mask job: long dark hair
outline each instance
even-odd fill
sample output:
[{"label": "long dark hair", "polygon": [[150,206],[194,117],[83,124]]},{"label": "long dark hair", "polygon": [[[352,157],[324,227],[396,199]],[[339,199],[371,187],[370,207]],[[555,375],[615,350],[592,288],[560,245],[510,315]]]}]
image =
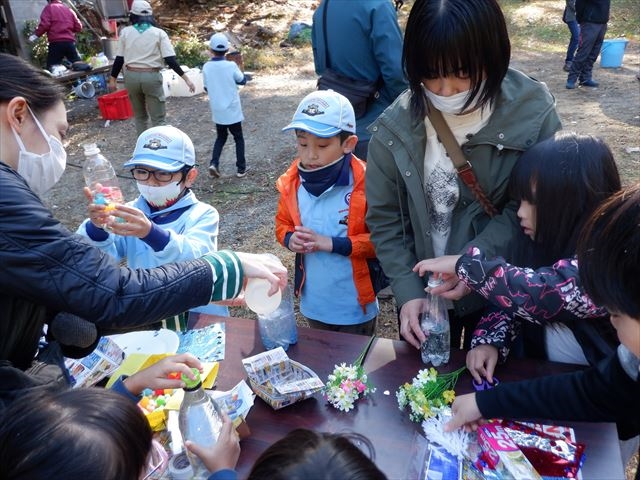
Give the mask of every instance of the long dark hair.
[{"label": "long dark hair", "polygon": [[551,265],[559,259],[575,255],[580,229],[591,214],[602,201],[621,188],[619,173],[611,151],[603,141],[593,136],[574,133],[557,132],[555,136],[538,143],[522,154],[512,170],[509,187],[512,197],[518,200],[525,200],[536,206],[536,225],[533,245],[523,239],[515,256],[515,263],[536,268],[543,265]]},{"label": "long dark hair", "polygon": [[640,183],[636,183],[611,196],[592,214],[582,230],[578,244],[577,251],[581,279],[588,295],[597,303],[604,306],[613,312],[622,313],[640,321]]},{"label": "long dark hair", "polygon": [[24,97],[33,112],[37,114],[46,111],[64,99],[64,91],[61,86],[46,73],[20,58],[10,54],[0,53],[0,97],[0,103],[8,102],[16,97]]},{"label": "long dark hair", "polygon": [[[307,480],[320,477],[330,479],[371,480],[383,480],[387,477],[376,467],[371,458],[374,454],[372,445],[366,437],[358,434],[341,435],[328,433],[320,433],[305,429],[296,429],[280,440],[269,447],[256,461],[249,475],[247,480]],[[367,449],[369,456],[364,453],[354,442],[360,444]]]},{"label": "long dark hair", "polygon": [[[411,100],[412,112],[419,118],[423,118],[427,110],[426,103],[421,86],[422,79],[442,77],[463,73],[471,79],[471,91],[463,110],[467,109],[475,96],[482,88],[482,93],[479,99],[479,106],[484,106],[491,103],[496,99],[507,71],[510,59],[510,43],[504,17],[501,9],[496,0],[416,0],[411,10],[406,27],[403,50],[403,61],[412,93]],[[486,76],[484,87],[482,82]]]},{"label": "long dark hair", "polygon": [[69,480],[108,480],[137,479],[144,470],[151,447],[152,432],[146,419],[137,406],[125,397],[112,391],[101,389],[83,388],[45,393],[41,391],[26,395],[13,403],[3,414],[0,426],[0,478],[15,480],[47,480],[57,478]]}]

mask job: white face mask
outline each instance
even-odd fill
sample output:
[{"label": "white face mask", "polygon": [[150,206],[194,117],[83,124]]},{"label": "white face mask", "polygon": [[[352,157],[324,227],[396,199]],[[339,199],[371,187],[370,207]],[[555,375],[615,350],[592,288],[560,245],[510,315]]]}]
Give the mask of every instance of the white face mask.
[{"label": "white face mask", "polygon": [[472,111],[476,108],[478,100],[484,89],[484,80],[478,93],[472,101],[466,111],[462,113],[462,110],[467,100],[471,90],[464,91],[447,97],[438,95],[430,91],[423,85],[422,86],[423,91],[435,108],[442,112],[456,115]]},{"label": "white face mask", "polygon": [[28,151],[17,132],[12,128],[13,134],[20,149],[17,172],[22,176],[30,187],[36,194],[41,195],[46,192],[56,184],[62,175],[65,169],[67,155],[63,145],[54,135],[48,135],[29,107],[30,112],[43,137],[46,139],[49,146],[49,152],[44,154],[38,154]]},{"label": "white face mask", "polygon": [[152,207],[161,209],[166,208],[174,204],[178,200],[183,189],[180,183],[171,182],[161,186],[154,186],[143,184],[137,181],[137,186],[139,191],[142,196]]}]

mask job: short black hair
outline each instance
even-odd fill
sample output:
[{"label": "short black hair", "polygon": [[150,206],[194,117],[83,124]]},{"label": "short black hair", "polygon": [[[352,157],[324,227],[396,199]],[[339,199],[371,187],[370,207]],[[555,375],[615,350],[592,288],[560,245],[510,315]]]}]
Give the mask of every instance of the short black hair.
[{"label": "short black hair", "polygon": [[590,215],[602,201],[621,188],[620,176],[611,151],[605,142],[593,136],[567,132],[557,132],[554,136],[537,143],[521,155],[512,169],[509,187],[510,195],[517,200],[524,200],[536,206],[535,247],[529,250],[529,258],[522,258],[522,254],[516,255],[515,262],[536,268],[543,265],[551,265],[559,259],[571,257],[575,254],[580,230]]},{"label": "short black hair", "polygon": [[621,190],[610,197],[599,206],[586,223],[581,233],[577,249],[580,277],[585,290],[594,302],[605,307],[611,312],[622,313],[640,321],[640,182]]},{"label": "short black hair", "polygon": [[[247,480],[255,480],[268,479],[273,480],[310,479],[318,477],[318,472],[322,472],[322,478],[343,478],[353,480],[386,480],[386,476],[379,470],[373,461],[374,452],[370,441],[364,436],[354,433],[342,435],[329,433],[321,433],[305,429],[297,429],[292,431],[283,438],[272,445],[256,460]],[[354,443],[356,442],[369,450],[369,457]]]},{"label": "short black hair", "polygon": [[509,66],[510,56],[510,43],[503,13],[496,0],[416,0],[411,10],[406,27],[403,48],[403,62],[412,94],[411,99],[412,112],[419,118],[424,118],[427,112],[427,105],[421,85],[423,79],[427,79],[462,74],[469,77],[471,81],[471,91],[463,110],[467,109],[474,98],[482,90],[478,101],[480,106],[491,104],[496,99]]}]

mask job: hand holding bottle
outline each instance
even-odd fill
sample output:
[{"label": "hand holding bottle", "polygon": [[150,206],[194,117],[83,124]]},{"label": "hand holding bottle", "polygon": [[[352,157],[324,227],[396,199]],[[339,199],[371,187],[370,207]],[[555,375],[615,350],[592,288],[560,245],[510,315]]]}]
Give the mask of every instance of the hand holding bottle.
[{"label": "hand holding bottle", "polygon": [[201,460],[209,472],[214,472],[225,469],[234,469],[236,465],[241,451],[239,441],[239,437],[229,417],[223,413],[223,424],[216,444],[211,448],[205,448],[190,441],[185,442],[187,449]]}]

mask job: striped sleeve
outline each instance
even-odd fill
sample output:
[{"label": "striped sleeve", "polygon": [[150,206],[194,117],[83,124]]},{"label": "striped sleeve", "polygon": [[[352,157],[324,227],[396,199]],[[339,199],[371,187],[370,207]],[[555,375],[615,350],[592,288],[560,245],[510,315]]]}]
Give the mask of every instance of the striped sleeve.
[{"label": "striped sleeve", "polygon": [[239,259],[233,251],[226,250],[216,252],[212,252],[201,257],[210,264],[213,275],[213,283],[211,301],[217,301],[231,299],[237,297],[242,289],[243,285],[243,270]]}]

